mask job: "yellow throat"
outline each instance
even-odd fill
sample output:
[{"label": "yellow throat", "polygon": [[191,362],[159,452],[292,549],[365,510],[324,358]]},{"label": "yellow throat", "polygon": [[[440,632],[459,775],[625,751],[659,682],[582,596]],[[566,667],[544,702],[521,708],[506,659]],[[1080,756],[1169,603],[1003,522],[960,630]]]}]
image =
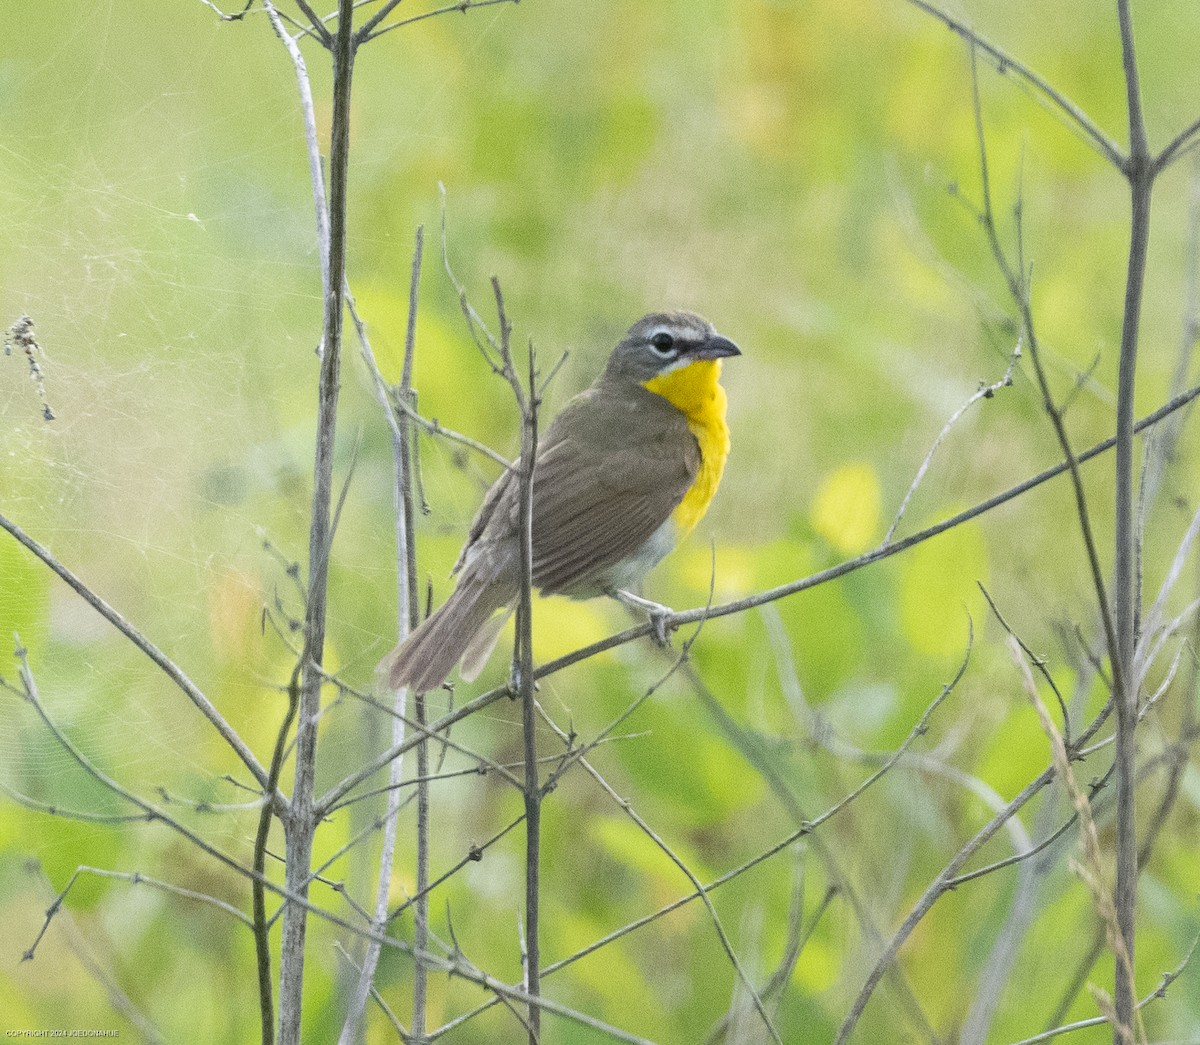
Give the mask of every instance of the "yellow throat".
[{"label": "yellow throat", "polygon": [[698,441],[700,453],[700,466],[693,483],[672,515],[677,528],[676,540],[682,540],[703,517],[719,485],[730,448],[729,431],[725,420],[727,403],[726,394],[719,382],[721,367],[721,360],[701,360],[654,378],[644,384],[646,389],[664,397],[685,415],[690,429]]}]

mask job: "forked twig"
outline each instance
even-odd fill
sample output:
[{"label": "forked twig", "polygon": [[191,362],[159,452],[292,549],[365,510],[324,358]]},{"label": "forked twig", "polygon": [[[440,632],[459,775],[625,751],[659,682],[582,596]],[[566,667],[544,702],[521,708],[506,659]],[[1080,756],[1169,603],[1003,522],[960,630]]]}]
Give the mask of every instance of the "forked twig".
[{"label": "forked twig", "polygon": [[913,496],[920,485],[938,448],[959,420],[973,405],[981,400],[993,398],[999,390],[1011,386],[1013,371],[1021,356],[1021,342],[1019,338],[1010,358],[1009,364],[1002,378],[989,384],[981,382],[980,387],[951,415],[934,441],[918,469],[882,542],[882,546],[887,546],[891,541]]}]

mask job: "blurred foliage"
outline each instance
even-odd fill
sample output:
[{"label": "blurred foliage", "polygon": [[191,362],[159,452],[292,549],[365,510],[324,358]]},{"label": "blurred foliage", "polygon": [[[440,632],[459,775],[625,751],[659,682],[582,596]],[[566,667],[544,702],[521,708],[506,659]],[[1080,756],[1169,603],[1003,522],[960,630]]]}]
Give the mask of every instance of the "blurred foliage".
[{"label": "blurred foliage", "polygon": [[[434,18],[378,39],[359,56],[353,93],[350,279],[384,372],[399,372],[415,225],[427,229],[415,379],[423,412],[513,455],[520,439],[515,408],[470,341],[441,261],[439,183],[446,187],[450,259],[484,314],[498,274],[520,345],[531,337],[545,367],[570,350],[548,396],[551,409],[590,381],[623,328],[651,307],[695,307],[745,349],[726,369],[734,447],[721,493],[699,531],[652,575],[646,593],[680,608],[731,599],[819,571],[878,543],[946,417],[1005,369],[1014,342],[1011,308],[971,209],[981,197],[967,51],[959,39],[899,0],[671,0],[526,3]],[[184,667],[266,762],[294,658],[262,613],[268,606],[285,636],[303,608],[286,566],[305,556],[321,305],[311,197],[292,67],[261,13],[227,24],[201,3],[83,1],[51,17],[37,5],[13,5],[0,66],[0,318],[34,317],[55,422],[45,423],[22,356],[0,357],[0,511],[24,526]],[[898,557],[755,612],[705,622],[690,658],[729,716],[716,718],[677,671],[590,759],[703,882],[751,860],[854,789],[907,735],[974,643],[967,672],[904,763],[818,830],[711,895],[746,966],[761,983],[783,955],[794,874],[803,873],[806,916],[839,876],[851,884],[822,917],[777,1002],[784,1041],[829,1042],[877,954],[863,918],[887,938],[961,844],[1048,765],[1048,747],[978,583],[1053,674],[1079,729],[1105,700],[1083,646],[1100,647],[1072,501],[1062,480]],[[249,909],[247,884],[157,825],[80,823],[5,800],[0,818],[0,906],[7,928],[0,973],[3,1028],[114,1028],[137,1039],[139,1011],[170,1041],[256,1041],[253,941],[228,915],[142,884],[83,876],[29,964],[17,962],[77,865],[145,873]],[[247,861],[256,820],[237,761],[158,671],[7,537],[0,537],[0,643],[19,633],[55,722],[103,769]],[[980,68],[994,194],[1008,245],[1017,198],[1048,367],[1079,448],[1111,432],[1127,238],[1126,186],[1066,124],[1008,76]],[[986,1041],[1011,1041],[1044,1029],[1092,939],[1096,919],[1067,835],[1041,859],[995,872],[946,895],[903,948],[898,967],[929,1021],[951,1041],[983,987],[998,938],[1016,946]],[[543,956],[553,962],[690,891],[681,872],[578,766],[546,804]],[[574,964],[545,983],[553,998],[658,1042],[700,1042],[730,1005],[735,979],[703,907],[694,902]],[[355,345],[346,351],[337,470],[352,477],[332,565],[329,664],[362,687],[395,639],[391,442]],[[1065,0],[1041,6],[968,0],[954,10],[1072,97],[1113,137],[1123,141],[1124,84],[1111,5]],[[940,448],[899,529],[906,535],[1054,463],[1059,453],[1026,368],[1011,387],[971,409]],[[518,828],[433,894],[432,929],[493,975],[518,982],[522,847]],[[1186,159],[1157,186],[1143,330],[1138,413],[1165,400],[1185,332],[1189,209],[1198,174]],[[1198,775],[1189,765],[1140,887],[1139,991],[1179,962],[1196,933]],[[1150,134],[1159,147],[1197,116],[1196,4],[1135,5]],[[586,742],[664,675],[671,661],[644,642],[606,652],[542,682],[542,705]],[[108,815],[127,811],[67,757],[24,702],[2,694],[3,785],[41,804]],[[496,465],[424,435],[420,570],[440,603],[463,532]],[[434,787],[434,876],[519,815],[520,797],[495,775],[451,777]],[[1195,505],[1197,454],[1187,429],[1147,523],[1145,590],[1156,593]],[[320,789],[380,751],[391,726],[331,687],[321,733]],[[327,926],[314,922],[306,980],[308,1041],[334,1041],[350,972]],[[546,601],[536,608],[537,658],[550,659],[628,625],[619,606]],[[1160,760],[1195,695],[1187,654],[1176,682],[1145,726],[1141,816],[1149,823],[1167,779]],[[1200,965],[1144,1012],[1152,1041],[1200,1036]],[[520,712],[504,701],[455,729],[453,738],[501,762],[520,759]],[[1056,829],[1068,804],[1051,788],[971,861],[978,867]],[[869,1004],[855,1042],[921,1040],[894,975]],[[323,862],[379,815],[379,801],[350,805],[322,829],[315,858]],[[376,835],[323,873],[361,899],[371,895]],[[498,1006],[442,1039],[454,1043],[518,1041],[521,1028]],[[477,987],[433,978],[431,1027],[482,1001]],[[1111,461],[1085,468],[1099,541],[1110,545]],[[412,966],[387,953],[377,982],[406,1021]],[[397,903],[415,889],[409,806],[392,888]],[[329,118],[327,56],[305,44],[324,136]],[[547,1042],[599,1042],[600,1035],[550,1019]],[[455,701],[504,679],[505,654]],[[1093,1016],[1096,1003],[1081,989],[1060,1018]],[[1108,768],[1104,747],[1077,770],[1084,784]],[[1096,800],[1102,839],[1111,842],[1111,796]],[[316,886],[313,900],[353,918],[342,898]],[[397,1040],[377,1009],[366,1040]],[[1017,889],[1030,904],[1024,935],[1014,935]],[[1101,959],[1089,979],[1110,989],[1111,959]],[[1074,1043],[1112,1040],[1102,1028],[1073,1035]],[[1195,597],[1190,571],[1171,605]]]}]

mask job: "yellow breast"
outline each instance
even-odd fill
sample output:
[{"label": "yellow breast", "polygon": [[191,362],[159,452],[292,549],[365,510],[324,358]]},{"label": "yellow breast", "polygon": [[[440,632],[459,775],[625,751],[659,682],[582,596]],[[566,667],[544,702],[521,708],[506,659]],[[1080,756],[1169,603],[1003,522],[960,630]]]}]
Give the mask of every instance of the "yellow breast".
[{"label": "yellow breast", "polygon": [[700,451],[700,465],[694,482],[672,515],[678,531],[677,539],[681,539],[691,531],[704,515],[719,485],[730,448],[729,431],[725,420],[727,403],[725,391],[720,384],[721,360],[702,360],[655,378],[645,383],[645,388],[664,397],[682,412],[698,442]]}]

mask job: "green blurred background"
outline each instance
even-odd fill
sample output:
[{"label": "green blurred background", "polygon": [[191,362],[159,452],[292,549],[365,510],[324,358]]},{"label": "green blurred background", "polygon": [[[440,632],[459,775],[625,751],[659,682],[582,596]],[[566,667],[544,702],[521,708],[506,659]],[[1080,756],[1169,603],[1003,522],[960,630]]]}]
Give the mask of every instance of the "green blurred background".
[{"label": "green blurred background", "polygon": [[[502,281],[518,345],[532,339],[544,364],[571,351],[547,398],[552,409],[590,381],[622,330],[650,308],[695,308],[745,350],[726,370],[734,448],[720,494],[698,532],[651,576],[646,594],[682,608],[719,601],[809,574],[878,544],[938,431],[980,384],[1002,376],[1014,344],[1011,307],[967,201],[981,198],[967,50],[958,38],[902,2],[528,1],[427,20],[379,39],[358,56],[353,95],[349,278],[385,373],[398,376],[415,226],[427,230],[415,376],[422,411],[511,455],[520,441],[512,399],[472,346],[441,263],[439,182],[445,186],[452,265],[486,315],[492,273]],[[293,67],[261,12],[228,24],[199,2],[82,0],[70,5],[11,5],[0,60],[0,320],[34,317],[53,422],[47,423],[21,354],[0,358],[0,511],[32,533],[183,666],[266,762],[293,657],[261,620],[264,604],[302,615],[283,563],[306,554],[321,303],[312,204]],[[1074,626],[1096,645],[1095,612],[1068,487],[1061,481],[898,558],[756,612],[708,623],[691,654],[731,719],[766,752],[752,760],[678,675],[594,754],[596,766],[705,882],[761,852],[797,826],[762,770],[775,772],[810,818],[849,792],[905,736],[974,643],[969,671],[916,748],[927,760],[897,769],[819,832],[885,937],[964,841],[1048,764],[1048,747],[977,581],[1049,666],[1082,722],[1102,704]],[[116,989],[170,1041],[254,1041],[258,1032],[251,934],[225,914],[142,886],[85,877],[30,963],[20,964],[52,898],[79,865],[152,875],[249,908],[246,885],[160,826],[81,824],[0,799],[0,1025],[115,1029],[134,1040],[145,1033],[114,999]],[[0,537],[0,677],[16,679],[7,650],[18,631],[50,712],[101,767],[222,845],[248,860],[254,810],[198,811],[187,803],[245,804],[237,762],[163,675],[5,535]],[[1047,368],[1082,447],[1111,433],[1128,224],[1125,183],[1062,121],[1013,80],[980,67],[994,194],[1008,244],[1018,192]],[[689,891],[688,881],[584,773],[574,770],[546,803],[543,956],[552,962]],[[734,996],[734,976],[705,913],[694,904],[579,962],[546,984],[551,997],[658,1042],[701,1042]],[[390,438],[355,346],[346,354],[337,466],[342,478],[361,444],[333,557],[329,662],[363,686],[396,634]],[[1124,141],[1124,84],[1111,5],[968,1],[954,10],[1077,100],[1112,137]],[[943,445],[900,527],[910,533],[1054,463],[1060,455],[1024,362],[1012,387],[971,410]],[[1012,1041],[1043,1029],[1095,931],[1092,901],[1068,863],[1074,832],[1042,862],[986,1041]],[[1016,867],[965,885],[936,906],[900,954],[903,976],[945,1041],[967,1020],[997,937],[1012,933]],[[432,928],[496,977],[518,981],[522,846],[518,829],[432,896]],[[1192,167],[1188,158],[1162,178],[1155,201],[1137,412],[1165,401],[1185,332]],[[1190,766],[1141,884],[1140,992],[1181,959],[1197,930],[1197,776]],[[777,1021],[786,1042],[829,1042],[875,958],[859,918],[836,897],[781,993]],[[748,969],[764,978],[781,958],[796,868],[811,915],[831,878],[812,848],[771,858],[712,897]],[[1159,148],[1198,115],[1200,9],[1181,0],[1136,8],[1150,137]],[[127,812],[81,773],[17,697],[0,698],[2,783],[39,802],[99,813]],[[444,599],[448,570],[493,467],[424,437],[420,572]],[[668,661],[639,642],[547,679],[542,704],[587,740],[661,674]],[[512,820],[521,800],[502,780],[467,776],[434,787],[434,875]],[[1196,504],[1195,442],[1187,429],[1147,528],[1146,590],[1155,593]],[[345,699],[323,720],[318,787],[331,785],[382,747],[388,725]],[[307,980],[307,1040],[335,1040],[348,970],[329,927],[313,924]],[[546,660],[628,625],[619,606],[550,601],[537,607],[536,654]],[[1200,1041],[1200,966],[1144,1012],[1152,1041]],[[498,761],[520,757],[520,710],[502,702],[454,733]],[[891,978],[870,1003],[854,1041],[918,1041]],[[1144,729],[1148,763],[1178,734],[1187,667]],[[499,1006],[443,1039],[462,1043],[519,1041],[521,1027]],[[1101,547],[1111,546],[1111,460],[1086,468]],[[482,1000],[478,988],[434,978],[432,1027]],[[317,858],[329,856],[379,811],[365,802],[325,825]],[[367,896],[377,837],[326,873]],[[388,955],[377,982],[406,1021],[411,965]],[[1021,815],[1025,832],[1042,839],[1067,813],[1055,790]],[[323,140],[328,137],[328,56],[306,43]],[[392,890],[397,901],[415,888],[408,808]],[[546,1041],[599,1042],[603,1036],[551,1019]],[[971,866],[1012,854],[1015,837],[1001,831]],[[1141,784],[1147,819],[1163,791],[1162,767]],[[458,700],[503,680],[503,655]],[[1082,782],[1104,774],[1105,749],[1079,768]],[[352,917],[340,897],[318,886],[313,900]],[[396,1040],[377,1009],[367,1039]],[[1084,989],[1064,1018],[1097,1013]],[[1107,799],[1099,801],[1101,839],[1112,841]],[[1111,990],[1111,957],[1090,975]],[[1112,1040],[1104,1029],[1076,1033],[1074,1042]],[[1195,596],[1190,571],[1174,603]]]}]

